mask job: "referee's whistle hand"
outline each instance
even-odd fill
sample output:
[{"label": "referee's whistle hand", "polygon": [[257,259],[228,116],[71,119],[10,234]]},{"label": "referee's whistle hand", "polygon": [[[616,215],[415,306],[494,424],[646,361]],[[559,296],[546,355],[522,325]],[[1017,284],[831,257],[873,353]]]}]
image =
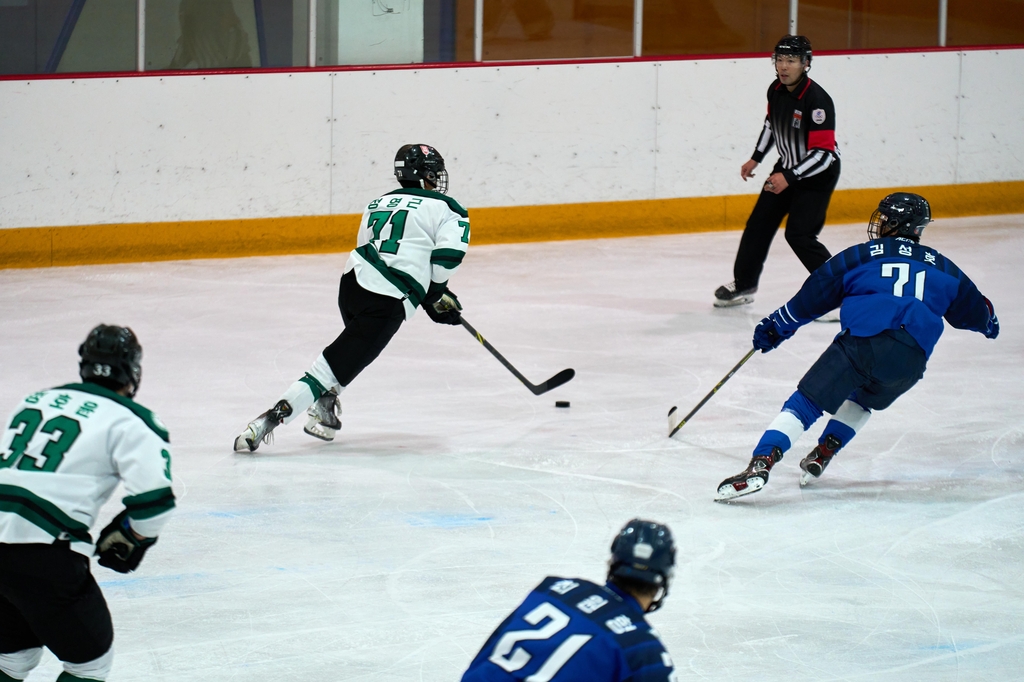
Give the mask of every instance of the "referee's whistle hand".
[{"label": "referee's whistle hand", "polygon": [[741,178],[745,181],[754,175],[753,170],[760,164],[752,159],[742,165],[740,170]]}]

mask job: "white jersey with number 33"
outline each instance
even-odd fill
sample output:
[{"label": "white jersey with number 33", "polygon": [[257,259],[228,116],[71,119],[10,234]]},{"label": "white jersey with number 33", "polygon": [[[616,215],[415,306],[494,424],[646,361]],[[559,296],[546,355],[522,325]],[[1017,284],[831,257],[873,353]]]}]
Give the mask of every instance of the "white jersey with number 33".
[{"label": "white jersey with number 33", "polygon": [[125,486],[124,502],[133,530],[146,537],[157,537],[175,504],[171,486],[171,460],[168,431],[154,414],[130,399],[91,382],[64,386],[31,394],[15,408],[0,439],[0,543],[52,543],[55,539],[70,540],[71,548],[85,555],[92,555],[94,538],[89,534],[101,506],[111,497],[119,481]]}]

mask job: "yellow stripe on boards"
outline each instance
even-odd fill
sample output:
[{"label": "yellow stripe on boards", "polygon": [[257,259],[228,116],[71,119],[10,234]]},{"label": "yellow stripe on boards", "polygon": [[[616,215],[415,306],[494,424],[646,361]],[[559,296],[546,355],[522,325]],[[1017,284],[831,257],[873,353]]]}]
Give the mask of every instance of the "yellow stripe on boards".
[{"label": "yellow stripe on boards", "polygon": [[[22,268],[189,259],[343,252],[353,249],[360,215],[344,215],[34,228],[0,229],[0,268]],[[620,237],[742,229],[756,200],[756,195],[731,195],[727,196],[574,204],[470,209],[473,245]],[[930,201],[935,217],[944,218],[1024,212],[1024,181],[918,187],[836,190],[828,211],[828,223],[865,223],[883,196],[897,190],[919,193]]]}]

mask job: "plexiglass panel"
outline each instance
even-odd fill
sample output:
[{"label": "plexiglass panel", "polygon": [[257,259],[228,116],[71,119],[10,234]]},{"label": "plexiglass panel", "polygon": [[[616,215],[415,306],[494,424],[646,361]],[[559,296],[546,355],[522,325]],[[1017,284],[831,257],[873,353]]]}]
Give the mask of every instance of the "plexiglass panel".
[{"label": "plexiglass panel", "polygon": [[800,0],[798,31],[811,39],[814,49],[831,50],[892,48],[934,46],[938,45],[938,17],[939,8],[937,0]]},{"label": "plexiglass panel", "polygon": [[147,0],[146,17],[146,70],[177,69],[202,69],[252,67],[260,65],[255,16],[252,0]]},{"label": "plexiglass panel", "polygon": [[136,65],[136,0],[108,0],[88,2],[81,0],[0,0],[0,73],[92,72],[134,70]]},{"label": "plexiglass panel", "polygon": [[485,0],[483,23],[483,57],[484,61],[629,56],[633,53],[634,0]]},{"label": "plexiglass panel", "polygon": [[947,45],[989,45],[1024,44],[1024,0],[949,0],[947,39]]},{"label": "plexiglass panel", "polygon": [[644,0],[643,51],[644,56],[690,54],[714,54],[770,51],[779,38],[787,33],[789,13],[787,0]]}]

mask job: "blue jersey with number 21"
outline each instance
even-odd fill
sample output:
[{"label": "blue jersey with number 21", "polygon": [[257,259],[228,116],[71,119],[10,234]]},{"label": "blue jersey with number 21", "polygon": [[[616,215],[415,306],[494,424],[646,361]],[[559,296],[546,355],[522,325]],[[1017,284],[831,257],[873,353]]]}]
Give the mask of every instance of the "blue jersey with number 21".
[{"label": "blue jersey with number 21", "polygon": [[673,682],[677,679],[671,661],[656,633],[647,623],[637,601],[631,596],[610,584],[601,586],[582,579],[547,577],[491,635],[462,678],[462,682],[507,682],[514,680],[533,682]]},{"label": "blue jersey with number 21", "polygon": [[855,337],[870,337],[889,329],[906,328],[929,357],[943,330],[943,318],[955,327],[994,336],[992,328],[995,317],[990,305],[971,280],[952,262],[933,249],[906,238],[878,239],[851,247],[836,255],[811,274],[796,295],[772,316],[782,328],[792,330],[841,305],[841,326]]}]

